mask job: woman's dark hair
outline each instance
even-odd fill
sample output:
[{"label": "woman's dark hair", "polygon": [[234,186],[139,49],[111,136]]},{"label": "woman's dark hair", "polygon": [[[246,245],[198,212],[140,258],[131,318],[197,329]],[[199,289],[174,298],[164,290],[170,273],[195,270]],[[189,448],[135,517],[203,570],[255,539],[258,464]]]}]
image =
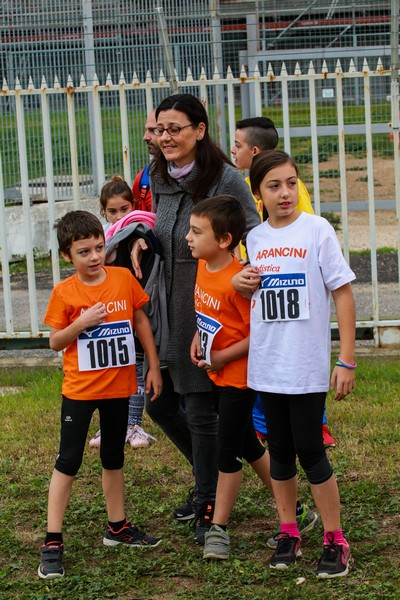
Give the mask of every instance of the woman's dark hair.
[{"label": "woman's dark hair", "polygon": [[[204,137],[197,142],[195,162],[198,169],[198,174],[195,180],[193,181],[191,190],[194,203],[205,197],[207,191],[218,177],[222,170],[224,163],[233,164],[225,154],[212,140],[209,133],[209,120],[205,109],[201,101],[191,94],[175,94],[164,99],[159,105],[156,110],[156,120],[160,112],[173,109],[184,113],[195,127],[201,123],[205,123],[205,130]],[[170,184],[167,167],[167,161],[162,152],[159,152],[152,162],[151,171],[152,176],[159,173],[165,183]]]},{"label": "woman's dark hair", "polygon": [[[261,184],[268,172],[275,168],[287,163],[291,164],[294,168],[297,176],[299,175],[298,168],[292,157],[285,152],[280,150],[268,150],[259,153],[254,156],[249,173],[251,188],[252,193],[255,195],[259,193]],[[264,206],[263,209],[263,220],[268,219],[268,214]]]}]

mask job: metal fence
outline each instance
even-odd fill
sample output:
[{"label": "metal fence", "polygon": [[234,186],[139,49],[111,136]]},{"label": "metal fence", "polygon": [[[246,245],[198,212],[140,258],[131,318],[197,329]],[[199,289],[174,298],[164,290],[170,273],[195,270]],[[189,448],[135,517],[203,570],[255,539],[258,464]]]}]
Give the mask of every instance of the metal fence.
[{"label": "metal fence", "polygon": [[[146,113],[157,104],[157,98],[170,94],[170,84],[165,78],[127,81],[122,77],[117,81],[94,82],[89,86],[82,75],[79,83],[69,79],[67,86],[52,85],[43,78],[40,88],[31,84],[22,89],[17,79],[15,90],[4,85],[0,101],[5,102],[11,99],[15,105],[15,114],[9,125],[14,137],[19,166],[22,207],[5,206],[5,170],[0,162],[0,238],[3,286],[4,320],[0,336],[5,339],[48,336],[40,321],[48,295],[40,300],[37,290],[34,257],[37,248],[51,253],[54,283],[59,280],[58,252],[52,225],[57,214],[85,205],[87,194],[86,178],[96,178],[99,189],[115,166],[111,162],[116,154],[118,170],[129,183],[144,161],[132,171],[132,148],[141,140]],[[234,77],[229,67],[224,77],[215,71],[211,78],[204,74],[195,80],[189,70],[185,80],[177,82],[179,89],[193,93],[202,99],[208,109],[214,134],[230,148],[234,142],[236,121],[239,116],[235,99],[243,95],[251,98],[255,114],[261,115],[265,109],[263,102],[264,87],[278,87],[282,103],[276,107],[268,107],[268,115],[276,109],[276,120],[285,150],[295,155],[308,171],[307,185],[311,188],[316,212],[324,211],[324,199],[321,187],[321,165],[327,158],[326,139],[330,139],[338,160],[336,174],[340,182],[339,194],[344,253],[348,261],[350,257],[349,225],[349,191],[346,184],[349,153],[358,155],[367,183],[365,202],[370,231],[370,257],[371,283],[368,287],[369,303],[365,314],[357,322],[358,328],[369,328],[373,333],[375,345],[399,343],[400,318],[399,281],[393,285],[396,306],[390,318],[383,317],[384,302],[382,298],[384,287],[378,280],[378,261],[375,220],[380,201],[379,181],[375,179],[374,162],[377,155],[374,138],[385,137],[388,150],[386,160],[393,164],[391,201],[399,222],[400,204],[399,105],[398,73],[384,67],[382,60],[372,67],[365,60],[362,71],[357,71],[352,63],[346,72],[338,62],[334,71],[329,71],[326,65],[318,72],[311,62],[304,73],[297,66],[294,72],[288,73],[284,63],[276,73],[271,67],[264,77],[256,69],[251,77],[243,70],[239,77]],[[9,264],[17,236],[22,233],[26,258],[29,306],[23,327],[15,322],[15,306]],[[45,204],[34,204],[35,195],[32,191],[30,172],[35,161],[44,165]],[[92,111],[97,167],[95,174],[80,160],[81,150],[90,138],[89,105]],[[291,103],[290,96],[297,85],[307,90],[308,102],[301,116],[298,105]],[[347,86],[353,89],[356,81],[363,102],[356,110],[352,102],[346,104]],[[66,160],[62,183],[54,174],[55,157],[60,149]],[[33,97],[40,105],[34,126],[26,118]],[[112,123],[102,118],[108,109],[110,97],[119,104]],[[216,110],[215,97],[224,97],[224,112]],[[382,89],[376,111],[372,93],[373,89]],[[63,138],[53,125],[62,122]],[[73,199],[68,202],[59,202],[63,193]],[[396,249],[398,257],[400,230],[398,224]],[[29,140],[36,136],[35,153]],[[222,139],[223,125],[226,124],[226,139]],[[382,106],[386,107],[385,119],[381,117]],[[325,98],[323,89],[331,90]],[[98,213],[97,205],[90,208]]]},{"label": "metal fence", "polygon": [[[379,57],[384,69],[390,69],[391,2],[387,0],[300,0],[294,1],[262,0],[243,2],[235,0],[188,0],[183,3],[176,0],[68,0],[4,0],[0,5],[0,78],[13,90],[17,80],[25,90],[31,81],[35,88],[41,87],[42,77],[53,88],[55,73],[63,89],[71,78],[74,86],[78,86],[82,73],[88,86],[97,80],[104,84],[109,76],[117,84],[122,71],[127,82],[150,78],[157,82],[161,69],[168,81],[176,71],[178,79],[185,80],[188,67],[196,80],[204,71],[206,79],[212,77],[215,65],[222,79],[230,66],[235,77],[245,68],[248,75],[267,76],[269,65],[278,74],[283,60],[288,73],[294,73],[297,63],[304,74],[311,59],[317,72],[321,72],[324,65],[333,72],[339,59],[344,71],[348,71],[351,63],[360,72],[365,57],[375,69]],[[13,95],[4,95],[0,103],[0,151],[2,156],[7,202],[21,199],[21,183],[15,137],[15,104]],[[79,129],[89,141],[78,145],[77,153],[87,193],[99,193],[93,109],[86,96],[77,94],[74,102],[80,109],[76,116]],[[31,93],[24,101],[28,151],[31,157],[29,178],[38,197],[44,197],[46,192],[43,181],[45,167],[40,146],[40,96]],[[62,192],[67,184],[65,173],[70,170],[68,148],[64,141],[68,138],[68,125],[65,119],[66,103],[62,93],[49,98],[53,116],[51,123],[52,135],[58,139],[53,157],[58,191]],[[372,82],[371,94],[375,117],[382,123],[390,122],[390,104],[384,100],[390,93],[390,81],[381,78]],[[118,119],[119,97],[116,91],[102,98],[102,122],[105,129],[113,130]],[[281,86],[270,81],[261,88],[262,107],[282,107]],[[106,172],[121,171],[120,157],[112,138],[104,136]],[[358,79],[354,78],[344,86],[344,102],[362,107],[363,92]],[[308,104],[308,84],[292,81],[289,85],[288,99],[290,104]],[[146,159],[143,143],[131,133],[131,169],[134,173]],[[244,117],[255,113],[254,98],[237,87],[234,100]],[[146,106],[146,95],[127,92],[126,99],[128,109],[137,113],[140,124]],[[322,104],[333,104],[327,81],[317,81],[317,99]],[[218,87],[209,101],[223,111],[225,100]],[[219,140],[223,148],[228,149],[225,125],[223,120]],[[332,124],[328,110],[321,115],[327,126]],[[162,88],[159,95],[154,91],[156,104],[165,92]],[[382,147],[380,151],[387,152],[386,139],[382,136]],[[359,115],[355,110],[351,120],[355,123]]]}]

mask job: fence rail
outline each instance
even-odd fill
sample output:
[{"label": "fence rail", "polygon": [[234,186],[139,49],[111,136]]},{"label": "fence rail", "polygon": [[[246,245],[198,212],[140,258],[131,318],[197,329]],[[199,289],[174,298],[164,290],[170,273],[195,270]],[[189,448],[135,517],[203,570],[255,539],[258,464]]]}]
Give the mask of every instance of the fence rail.
[{"label": "fence rail", "polygon": [[[4,314],[4,321],[0,323],[0,339],[46,338],[49,334],[41,324],[42,315],[36,287],[35,256],[36,251],[51,252],[53,283],[60,280],[57,245],[52,225],[56,217],[71,209],[86,206],[88,196],[99,190],[110,173],[107,143],[114,145],[121,173],[130,184],[139,166],[133,159],[132,150],[141,138],[145,116],[162,98],[169,94],[170,85],[162,73],[156,82],[148,75],[145,81],[140,82],[135,74],[129,83],[121,72],[119,82],[113,82],[109,76],[103,85],[95,78],[92,85],[87,85],[83,76],[78,83],[69,78],[66,86],[62,88],[56,77],[51,88],[44,78],[40,88],[35,88],[31,80],[24,90],[17,79],[15,89],[9,89],[5,80],[0,95],[0,103],[12,99],[15,110],[10,125],[14,136],[20,176],[18,186],[23,212],[6,203],[9,193],[0,155],[0,236]],[[350,135],[363,136],[365,149],[365,168],[368,181],[367,197],[365,201],[370,230],[371,298],[370,317],[357,321],[359,328],[371,328],[375,345],[400,344],[400,304],[390,320],[381,317],[377,261],[376,230],[379,190],[374,180],[374,151],[373,136],[385,134],[392,137],[391,151],[394,164],[392,205],[397,217],[397,257],[400,243],[400,224],[399,90],[398,81],[379,59],[374,70],[364,59],[363,69],[358,72],[351,60],[349,69],[345,72],[338,61],[334,72],[329,72],[325,62],[317,73],[311,61],[305,74],[298,65],[290,75],[283,63],[279,75],[269,68],[267,75],[261,76],[257,69],[250,78],[244,69],[236,78],[229,67],[224,77],[217,70],[208,78],[204,70],[196,81],[188,68],[186,80],[177,82],[179,89],[199,96],[209,112],[213,134],[225,151],[234,145],[235,123],[240,116],[240,105],[247,102],[255,116],[272,110],[271,98],[280,97],[281,125],[278,129],[286,152],[291,152],[296,137],[309,140],[311,149],[313,201],[317,214],[323,212],[324,200],[320,182],[319,143],[322,135],[335,139],[339,163],[340,203],[344,256],[350,261],[349,208],[346,169],[347,162],[346,137]],[[16,322],[14,296],[9,264],[14,254],[26,255],[29,308],[29,324]],[[28,100],[34,97],[40,99],[40,143],[33,152],[27,140],[28,122],[33,114]],[[351,89],[355,84],[363,99],[361,122],[353,122],[347,109],[351,104]],[[305,121],[300,126],[296,117],[295,86],[307,91],[308,100]],[[68,171],[54,175],[56,147],[63,144],[67,158]],[[371,105],[378,99],[382,105],[390,103],[391,124],[377,116]],[[111,100],[117,107],[118,121],[113,121],[115,140],[109,143],[110,128],[106,120]],[[92,166],[89,174],[90,161],[83,161],[82,140],[85,136],[91,138]],[[67,119],[62,141],[56,134],[53,125],[55,118]],[[42,178],[32,176],[34,161],[43,164]],[[81,127],[81,106],[86,106],[91,118]],[[333,123],[321,118],[321,111],[328,108],[335,116]],[[34,202],[38,186],[47,203],[38,205]],[[88,194],[82,181],[88,178],[94,183]],[[56,184],[59,177],[63,178],[62,192]],[[17,249],[23,232],[23,252]],[[400,280],[395,285],[394,293],[398,298]],[[55,110],[53,102],[55,98],[61,99]],[[93,202],[89,209],[98,212]],[[141,165],[146,160],[142,152]]]}]

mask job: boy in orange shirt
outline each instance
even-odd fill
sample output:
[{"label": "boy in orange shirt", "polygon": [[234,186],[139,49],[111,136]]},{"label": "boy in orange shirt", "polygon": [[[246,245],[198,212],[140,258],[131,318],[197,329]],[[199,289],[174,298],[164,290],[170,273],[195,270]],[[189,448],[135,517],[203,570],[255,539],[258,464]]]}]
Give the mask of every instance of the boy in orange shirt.
[{"label": "boy in orange shirt", "polygon": [[269,473],[269,455],[258,439],[252,421],[252,410],[257,393],[247,387],[247,359],[249,338],[250,302],[235,291],[231,284],[232,276],[241,271],[242,266],[232,252],[240,240],[246,225],[246,218],[241,202],[231,196],[219,196],[200,201],[192,208],[189,232],[186,237],[193,257],[199,259],[194,297],[198,331],[194,337],[191,348],[192,362],[206,371],[212,381],[218,409],[219,473],[212,527],[205,535],[203,558],[227,559],[229,555],[229,537],[226,531],[226,526],[239,491],[242,477],[242,459],[246,459],[267,487],[272,491]]},{"label": "boy in orange shirt", "polygon": [[70,496],[73,482],[81,464],[88,430],[93,412],[98,408],[102,433],[100,451],[102,466],[102,482],[108,516],[108,526],[102,542],[110,546],[121,544],[138,547],[159,545],[161,539],[147,535],[126,520],[124,506],[124,447],[127,424],[129,396],[137,390],[133,330],[137,334],[148,358],[150,367],[146,379],[146,392],[153,390],[153,400],[161,393],[162,381],[156,349],[149,322],[142,308],[149,298],[138,282],[127,269],[116,267],[105,267],[105,248],[103,227],[97,217],[85,211],[71,211],[56,223],[58,243],[63,258],[74,265],[76,273],[54,287],[44,320],[50,327],[50,347],[58,352],[64,349],[60,446],[49,488],[47,534],[41,549],[41,560],[37,574],[44,579],[62,577],[65,572],[62,562],[63,548],[62,523]]}]

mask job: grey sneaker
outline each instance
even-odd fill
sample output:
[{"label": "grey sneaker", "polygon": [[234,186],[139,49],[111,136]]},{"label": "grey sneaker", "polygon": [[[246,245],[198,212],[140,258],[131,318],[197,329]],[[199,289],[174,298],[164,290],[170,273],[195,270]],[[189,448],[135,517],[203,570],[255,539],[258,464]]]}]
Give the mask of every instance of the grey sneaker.
[{"label": "grey sneaker", "polygon": [[[296,520],[298,524],[300,536],[312,530],[316,526],[319,521],[319,517],[317,513],[313,512],[307,505],[303,504],[303,510],[302,514],[297,516]],[[274,549],[277,547],[277,535],[268,539],[267,544],[268,547]]]},{"label": "grey sneaker", "polygon": [[216,559],[225,560],[229,558],[229,534],[217,525],[212,525],[208,532],[205,533],[205,543],[203,551],[203,558],[208,559],[212,558]]}]

